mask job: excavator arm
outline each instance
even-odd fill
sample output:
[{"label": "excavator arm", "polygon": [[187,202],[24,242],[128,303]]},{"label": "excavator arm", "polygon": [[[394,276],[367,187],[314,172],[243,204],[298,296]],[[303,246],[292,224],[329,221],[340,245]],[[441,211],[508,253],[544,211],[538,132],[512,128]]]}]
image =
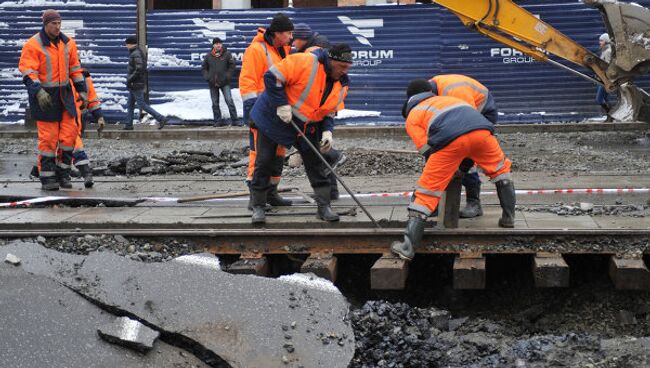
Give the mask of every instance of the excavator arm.
[{"label": "excavator arm", "polygon": [[[621,3],[611,0],[583,0],[587,4],[600,10],[611,38],[615,44],[611,63],[604,62],[596,55],[510,0],[434,0],[434,2],[448,9],[456,15],[465,26],[506,45],[533,57],[538,61],[550,63],[567,70],[581,77],[603,86],[609,92],[618,92],[619,101],[609,114],[617,120],[643,120],[650,121],[650,95],[633,85],[632,78],[646,73],[650,64],[650,10],[634,4]],[[551,59],[549,53],[590,70],[596,79],[586,74]],[[630,45],[631,40],[636,40],[635,45]]]}]

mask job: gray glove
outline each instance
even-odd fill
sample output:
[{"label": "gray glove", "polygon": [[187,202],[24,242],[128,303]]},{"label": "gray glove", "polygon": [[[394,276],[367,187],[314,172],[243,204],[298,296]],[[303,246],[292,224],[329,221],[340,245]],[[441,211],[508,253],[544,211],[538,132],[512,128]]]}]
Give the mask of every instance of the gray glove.
[{"label": "gray glove", "polygon": [[36,95],[37,100],[39,106],[43,111],[51,109],[53,106],[53,102],[51,97],[50,94],[43,89],[39,89]]}]

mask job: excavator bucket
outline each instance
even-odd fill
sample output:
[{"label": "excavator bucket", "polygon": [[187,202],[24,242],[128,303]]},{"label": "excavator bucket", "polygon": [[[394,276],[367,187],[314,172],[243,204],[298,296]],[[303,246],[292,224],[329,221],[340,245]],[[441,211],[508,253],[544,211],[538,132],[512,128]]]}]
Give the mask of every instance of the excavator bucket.
[{"label": "excavator bucket", "polygon": [[582,0],[586,4],[598,9],[602,14],[605,26],[612,41],[612,59],[606,73],[608,78],[618,86],[618,103],[609,113],[615,120],[632,121],[641,121],[650,122],[650,95],[633,84],[633,79],[638,76],[645,75],[650,67],[650,9],[644,7],[637,4],[620,2],[612,0]]}]

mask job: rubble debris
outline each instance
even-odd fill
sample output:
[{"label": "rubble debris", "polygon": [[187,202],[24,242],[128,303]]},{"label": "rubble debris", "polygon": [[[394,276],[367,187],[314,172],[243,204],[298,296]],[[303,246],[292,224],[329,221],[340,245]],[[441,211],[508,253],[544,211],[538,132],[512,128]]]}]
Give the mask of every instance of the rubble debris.
[{"label": "rubble debris", "polygon": [[16,266],[20,265],[21,261],[22,260],[18,257],[10,253],[9,253],[6,255],[5,262],[13,265]]},{"label": "rubble debris", "polygon": [[125,317],[119,317],[110,323],[100,326],[97,330],[98,334],[105,340],[111,343],[123,346],[145,353],[153,348],[153,344],[160,334],[159,332],[150,328],[138,321]]}]

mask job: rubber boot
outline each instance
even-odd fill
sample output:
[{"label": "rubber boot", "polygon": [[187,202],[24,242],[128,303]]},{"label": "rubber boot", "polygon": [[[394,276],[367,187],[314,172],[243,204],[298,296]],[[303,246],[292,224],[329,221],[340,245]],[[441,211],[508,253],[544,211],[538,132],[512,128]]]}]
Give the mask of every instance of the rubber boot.
[{"label": "rubber boot", "polygon": [[56,178],[54,177],[41,177],[40,180],[42,184],[41,190],[51,191],[55,191],[59,190],[59,184]]},{"label": "rubber boot", "polygon": [[480,201],[480,183],[477,184],[466,186],[466,205],[459,213],[459,218],[472,218],[484,215],[483,213]]},{"label": "rubber boot", "polygon": [[253,213],[251,219],[252,224],[264,224],[266,219],[265,212],[265,208],[267,192],[266,191],[252,190],[251,189],[252,209]]},{"label": "rubber boot", "polygon": [[285,199],[279,195],[278,190],[278,186],[277,184],[272,186],[267,195],[267,200],[266,202],[272,206],[290,206],[292,205],[292,201]]},{"label": "rubber boot", "polygon": [[415,211],[409,211],[408,220],[404,233],[404,241],[394,241],[391,246],[391,251],[403,259],[412,260],[415,255],[415,250],[420,246],[426,221],[426,217],[425,215]]},{"label": "rubber boot", "polygon": [[85,188],[89,188],[93,187],[94,183],[92,173],[92,171],[87,163],[83,165],[77,165],[77,168],[84,179],[84,184]]},{"label": "rubber boot", "polygon": [[514,228],[515,210],[516,200],[514,184],[512,180],[508,179],[498,180],[495,184],[500,204],[502,208],[502,216],[497,224],[501,227],[508,228]]},{"label": "rubber boot", "polygon": [[330,179],[330,199],[333,200],[338,200],[340,196],[336,177],[332,174],[331,173],[329,177]]},{"label": "rubber boot", "polygon": [[56,170],[56,179],[58,182],[60,187],[66,189],[71,189],[72,187],[71,179],[70,174],[70,169],[64,169],[57,167]]},{"label": "rubber boot", "polygon": [[29,173],[30,178],[38,178],[39,176],[39,170],[37,165],[33,165],[32,170],[31,168],[30,175]]},{"label": "rubber boot", "polygon": [[315,195],[315,199],[317,203],[318,208],[317,213],[317,218],[329,222],[334,222],[340,220],[339,215],[334,212],[333,211],[330,204],[330,189],[328,185],[324,187],[314,188]]}]

